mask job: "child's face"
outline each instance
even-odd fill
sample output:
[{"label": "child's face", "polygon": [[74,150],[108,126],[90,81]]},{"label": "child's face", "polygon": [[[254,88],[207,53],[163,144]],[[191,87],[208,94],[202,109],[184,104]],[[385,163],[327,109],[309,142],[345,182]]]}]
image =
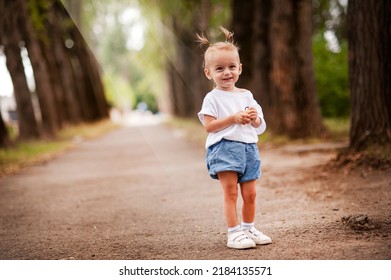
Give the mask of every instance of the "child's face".
[{"label": "child's face", "polygon": [[224,49],[222,50],[213,50],[205,57],[206,61],[206,66],[204,70],[205,74],[208,79],[213,79],[216,85],[216,88],[221,90],[228,91],[235,91],[235,84],[239,78],[242,71],[242,65],[241,65],[237,51]]}]

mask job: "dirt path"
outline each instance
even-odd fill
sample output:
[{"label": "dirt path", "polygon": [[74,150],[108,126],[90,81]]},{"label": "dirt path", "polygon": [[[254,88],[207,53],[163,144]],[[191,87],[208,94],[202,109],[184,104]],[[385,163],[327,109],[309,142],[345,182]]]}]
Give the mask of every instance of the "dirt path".
[{"label": "dirt path", "polygon": [[[46,163],[25,169],[17,174],[0,179],[0,259],[391,259],[391,172],[364,170],[347,173],[340,170],[327,170],[320,167],[334,156],[333,146],[329,144],[322,145],[288,146],[277,148],[265,148],[260,152],[263,163],[263,178],[259,181],[257,214],[256,221],[262,230],[273,238],[273,244],[244,251],[231,250],[226,247],[226,231],[222,211],[222,196],[218,182],[209,178],[204,165],[204,150],[201,144],[187,141],[181,132],[162,125],[142,127],[124,127],[99,139],[83,143],[74,149]],[[377,224],[375,229],[364,231],[352,230],[340,220],[348,215],[365,213]]]}]

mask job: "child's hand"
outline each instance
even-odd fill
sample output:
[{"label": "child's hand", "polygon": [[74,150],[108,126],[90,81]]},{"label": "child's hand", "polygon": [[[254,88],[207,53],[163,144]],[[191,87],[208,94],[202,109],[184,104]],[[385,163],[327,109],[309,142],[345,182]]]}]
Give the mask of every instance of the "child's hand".
[{"label": "child's hand", "polygon": [[256,120],[257,120],[258,116],[258,113],[256,109],[252,107],[248,107],[245,112],[246,113],[248,117],[251,121],[252,122]]},{"label": "child's hand", "polygon": [[246,111],[242,111],[237,113],[234,115],[234,121],[236,124],[240,124],[243,125],[251,123],[251,120],[249,115]]}]

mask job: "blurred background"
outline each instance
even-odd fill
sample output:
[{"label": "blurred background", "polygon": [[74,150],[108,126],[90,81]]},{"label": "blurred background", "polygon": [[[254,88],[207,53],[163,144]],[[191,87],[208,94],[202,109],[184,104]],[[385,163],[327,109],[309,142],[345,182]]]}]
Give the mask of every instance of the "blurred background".
[{"label": "blurred background", "polygon": [[[195,33],[203,33],[213,41],[224,40],[217,30],[220,25],[232,30],[239,46],[243,71],[237,86],[249,89],[263,108],[270,133],[295,138],[321,137],[329,134],[331,124],[342,126],[347,131],[350,122],[350,146],[361,146],[363,133],[378,136],[389,130],[389,110],[377,110],[390,102],[385,96],[390,88],[383,89],[380,98],[374,98],[377,89],[367,91],[359,102],[350,102],[349,84],[348,43],[350,39],[350,67],[353,84],[361,85],[360,79],[370,73],[386,76],[387,69],[376,62],[390,52],[384,47],[376,50],[377,38],[384,38],[381,32],[387,29],[387,14],[390,8],[386,1],[377,1],[376,4],[353,0],[273,0],[269,1],[251,0],[114,0],[21,0],[9,1],[1,0],[0,72],[1,146],[5,147],[16,139],[54,138],[63,128],[111,118],[116,120],[133,113],[195,119],[205,95],[213,86],[204,76],[202,67],[204,50],[195,41]],[[376,111],[383,112],[379,118],[385,120],[372,134],[364,132],[373,129],[350,113],[355,105],[376,100],[377,104],[368,114]],[[375,45],[374,56],[359,51],[362,41]],[[364,55],[363,59],[357,59],[359,54]],[[366,17],[369,21],[358,21]]]}]

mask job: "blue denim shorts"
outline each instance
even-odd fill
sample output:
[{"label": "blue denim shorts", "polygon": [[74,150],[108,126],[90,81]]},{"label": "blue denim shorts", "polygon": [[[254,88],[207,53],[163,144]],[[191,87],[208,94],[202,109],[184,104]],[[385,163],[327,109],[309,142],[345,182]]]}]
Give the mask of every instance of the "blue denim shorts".
[{"label": "blue denim shorts", "polygon": [[261,177],[261,161],[259,155],[259,151],[256,143],[251,143],[251,144],[223,139],[221,141],[209,147],[206,154],[206,161],[208,172],[213,179],[218,179],[217,173],[224,171],[233,171],[238,173],[238,183],[255,180]]}]

